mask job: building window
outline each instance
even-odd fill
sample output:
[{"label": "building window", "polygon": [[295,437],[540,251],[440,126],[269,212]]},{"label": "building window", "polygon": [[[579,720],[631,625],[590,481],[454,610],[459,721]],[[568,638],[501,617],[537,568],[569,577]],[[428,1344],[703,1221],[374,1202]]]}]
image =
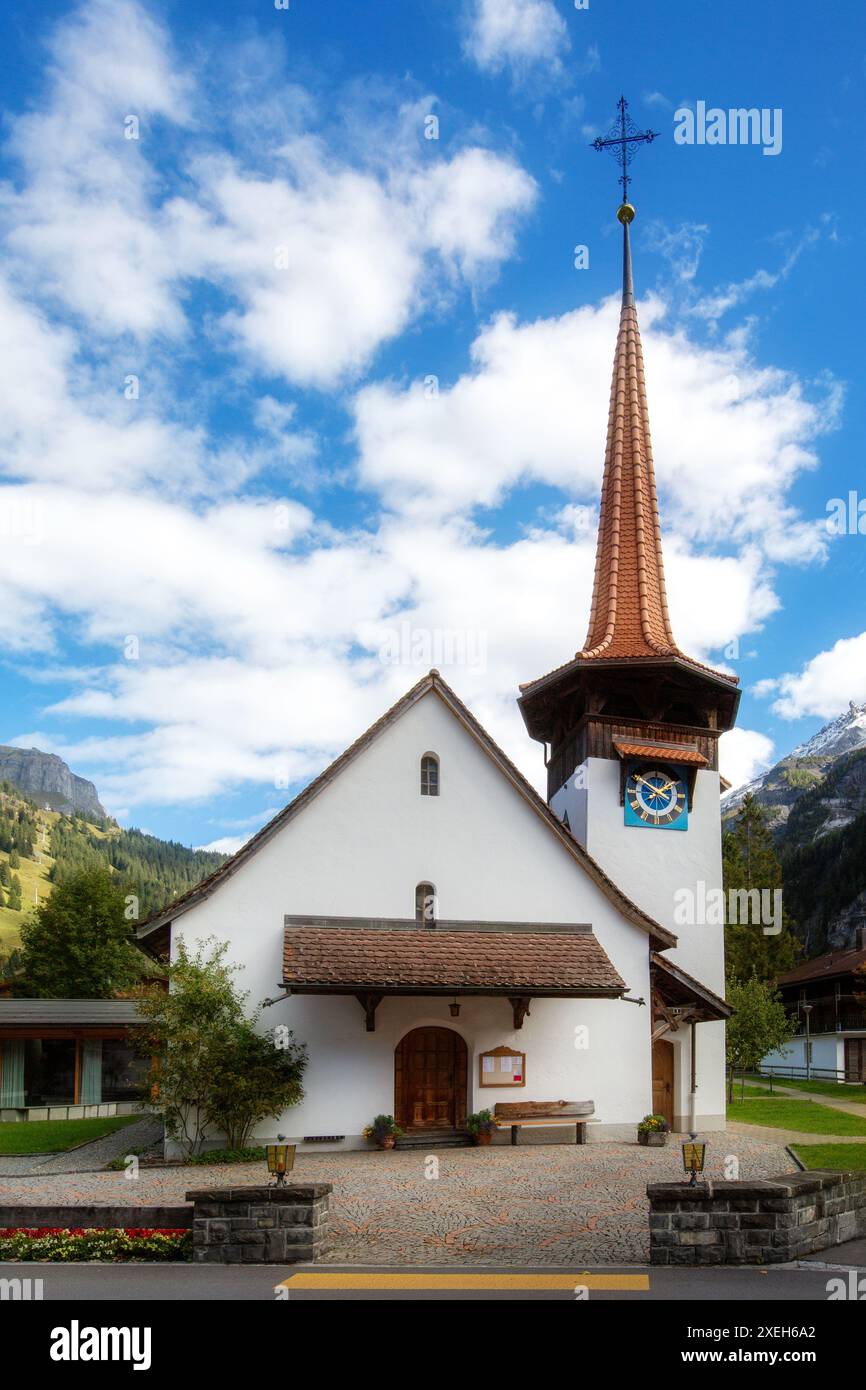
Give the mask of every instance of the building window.
[{"label": "building window", "polygon": [[421,760],[421,794],[425,796],[439,796],[439,759],[433,754],[425,754]]},{"label": "building window", "polygon": [[415,897],[415,918],[417,922],[430,923],[436,922],[436,893],[434,885],[423,881],[416,886]]}]

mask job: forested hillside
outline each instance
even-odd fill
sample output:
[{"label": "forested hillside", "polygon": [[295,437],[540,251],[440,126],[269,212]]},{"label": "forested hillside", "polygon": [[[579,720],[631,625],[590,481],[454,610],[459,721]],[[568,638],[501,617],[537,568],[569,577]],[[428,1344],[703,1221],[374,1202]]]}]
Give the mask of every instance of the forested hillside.
[{"label": "forested hillside", "polygon": [[167,842],[136,829],[124,830],[109,818],[86,820],[78,815],[67,815],[41,807],[9,782],[0,782],[0,978],[15,970],[21,922],[64,876],[85,866],[108,864],[130,893],[138,897],[139,917],[143,918],[199,882],[226,859],[223,854],[191,849],[174,842]]}]

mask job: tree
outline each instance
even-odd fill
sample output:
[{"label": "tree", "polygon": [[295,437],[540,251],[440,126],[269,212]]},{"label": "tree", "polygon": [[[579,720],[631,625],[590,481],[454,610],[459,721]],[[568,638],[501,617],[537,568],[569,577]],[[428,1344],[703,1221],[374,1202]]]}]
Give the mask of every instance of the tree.
[{"label": "tree", "polygon": [[3,859],[0,863],[0,885],[7,887],[10,885],[10,872],[8,863]]},{"label": "tree", "polygon": [[187,1154],[198,1153],[214,1127],[223,1133],[230,1147],[242,1147],[255,1123],[267,1116],[276,1116],[303,1097],[302,1078],[306,1062],[306,1047],[281,1034],[279,1048],[273,1036],[256,1033],[260,1007],[248,1018],[245,1013],[246,995],[237,992],[232,978],[240,967],[225,965],[226,945],[207,940],[192,955],[183,940],[179,941],[175,960],[168,968],[169,991],[151,990],[141,997],[139,1008],[145,1021],[139,1044],[144,1054],[156,1058],[159,1094],[168,1133]]},{"label": "tree", "polygon": [[16,869],[20,867],[20,856],[17,849],[13,848],[9,854],[9,865],[11,869]]},{"label": "tree", "polygon": [[[770,904],[774,902],[773,894],[782,890],[782,870],[764,811],[752,795],[747,794],[737,814],[733,829],[725,832],[723,838],[723,875],[726,900],[730,905],[732,890],[768,892]],[[753,978],[768,982],[794,967],[802,950],[783,911],[781,929],[777,934],[767,934],[761,921],[727,923],[725,930],[726,973],[729,981],[743,981]]]},{"label": "tree", "polygon": [[774,987],[754,978],[730,984],[727,991],[727,1000],[735,1012],[726,1025],[726,1049],[729,1072],[729,1099],[733,1098],[734,1069],[756,1071],[766,1054],[784,1045],[796,1032],[796,1021],[787,1015],[779,993]]},{"label": "tree", "polygon": [[87,869],[60,883],[21,928],[22,974],[15,984],[19,996],[46,998],[110,998],[140,983],[143,963],[126,917],[124,888],[106,868]]},{"label": "tree", "polygon": [[7,906],[10,910],[20,912],[22,909],[22,893],[20,879],[17,874],[11,875]]}]

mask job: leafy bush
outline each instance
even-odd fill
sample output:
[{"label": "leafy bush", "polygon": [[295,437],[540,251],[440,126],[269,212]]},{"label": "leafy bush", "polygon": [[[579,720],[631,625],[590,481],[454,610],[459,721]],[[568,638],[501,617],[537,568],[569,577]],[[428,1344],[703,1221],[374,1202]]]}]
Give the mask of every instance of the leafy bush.
[{"label": "leafy bush", "polygon": [[466,1127],[470,1134],[474,1135],[491,1132],[497,1127],[492,1113],[489,1108],[466,1116]]},{"label": "leafy bush", "polygon": [[667,1133],[670,1129],[670,1125],[664,1116],[653,1114],[645,1115],[638,1125],[638,1132],[643,1133]]}]

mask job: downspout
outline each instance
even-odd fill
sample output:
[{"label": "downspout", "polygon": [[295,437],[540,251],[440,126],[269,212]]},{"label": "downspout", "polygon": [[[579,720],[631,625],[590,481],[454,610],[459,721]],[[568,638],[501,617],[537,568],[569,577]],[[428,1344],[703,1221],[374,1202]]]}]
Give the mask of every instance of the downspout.
[{"label": "downspout", "polygon": [[693,1019],[690,1024],[690,1074],[689,1121],[691,1133],[696,1131],[696,1093],[697,1089],[696,1076],[696,1023]]}]

